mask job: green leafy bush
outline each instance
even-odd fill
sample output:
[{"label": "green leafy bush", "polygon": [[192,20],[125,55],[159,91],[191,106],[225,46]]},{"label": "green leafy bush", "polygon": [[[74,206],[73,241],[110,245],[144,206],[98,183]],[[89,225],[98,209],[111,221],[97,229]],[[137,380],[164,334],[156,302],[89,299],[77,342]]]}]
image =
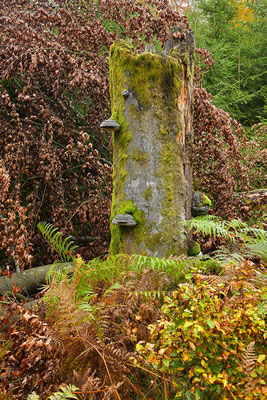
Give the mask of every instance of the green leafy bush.
[{"label": "green leafy bush", "polygon": [[147,364],[162,373],[171,384],[171,390],[175,399],[241,399],[252,400],[264,398],[263,361],[266,357],[261,353],[264,337],[264,323],[261,310],[258,306],[262,299],[263,291],[253,286],[248,280],[248,276],[251,272],[244,263],[242,267],[236,268],[231,280],[227,282],[222,281],[214,285],[209,277],[196,277],[196,285],[185,284],[164,299],[164,304],[161,309],[163,316],[158,322],[150,325],[151,339],[148,343],[138,342],[137,349]]}]

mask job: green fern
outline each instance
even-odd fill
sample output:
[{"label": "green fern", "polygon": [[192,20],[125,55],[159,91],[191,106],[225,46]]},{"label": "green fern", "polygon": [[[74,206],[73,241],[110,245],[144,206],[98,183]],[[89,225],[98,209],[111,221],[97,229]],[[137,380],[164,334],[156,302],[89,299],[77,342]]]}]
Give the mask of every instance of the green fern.
[{"label": "green fern", "polygon": [[235,262],[240,262],[245,257],[250,258],[258,255],[263,262],[267,262],[267,235],[265,231],[261,229],[251,227],[239,220],[234,219],[230,221],[221,220],[217,217],[208,215],[209,216],[200,216],[184,223],[189,229],[206,236],[209,236],[215,238],[224,238],[229,243],[229,247],[222,247],[217,251],[215,253],[215,259],[222,262],[232,260]]},{"label": "green fern", "polygon": [[70,240],[71,236],[69,236],[63,240],[62,236],[62,232],[58,231],[58,229],[53,227],[53,225],[48,223],[40,222],[37,226],[41,232],[44,238],[52,247],[58,254],[60,258],[60,260],[64,262],[68,262],[73,258],[72,253],[75,248],[77,248],[77,246],[73,245],[73,241]]},{"label": "green fern", "polygon": [[238,249],[228,248],[224,246],[220,246],[219,249],[213,252],[212,255],[215,260],[223,264],[226,264],[230,262],[233,262],[237,264],[241,263],[244,259],[244,255],[239,253]]},{"label": "green fern", "polygon": [[213,253],[214,259],[222,263],[227,263],[231,261],[237,263],[243,262],[244,258],[248,258],[259,257],[261,261],[265,264],[267,264],[267,240],[255,239],[250,238],[248,242],[237,243],[228,247],[222,246],[217,250]]},{"label": "green fern", "polygon": [[207,216],[200,216],[185,222],[184,224],[190,229],[188,230],[193,230],[197,233],[201,233],[206,236],[209,236],[214,238],[219,237],[224,238],[232,243],[235,239],[231,236],[229,231],[225,225],[224,221],[222,221],[217,217],[209,215]]},{"label": "green fern", "polygon": [[68,385],[68,386],[60,388],[60,391],[56,392],[47,398],[50,400],[61,400],[74,399],[78,400],[78,397],[72,392],[79,391],[79,390],[76,386],[72,385]]},{"label": "green fern", "polygon": [[189,229],[207,236],[213,237],[214,239],[219,238],[224,238],[228,241],[234,243],[238,239],[247,242],[257,240],[266,240],[266,233],[264,230],[250,227],[245,223],[239,220],[234,219],[230,221],[226,221],[219,219],[219,217],[209,215],[207,216],[200,216],[192,219],[184,223]]},{"label": "green fern", "polygon": [[[60,391],[54,393],[50,396],[47,398],[50,400],[62,400],[73,399],[78,400],[78,397],[73,393],[80,390],[75,386],[73,385],[68,385],[68,386],[60,388]],[[31,392],[33,393],[29,394],[26,400],[39,400],[40,398],[40,396],[35,392]]]},{"label": "green fern", "polygon": [[267,264],[267,240],[265,239],[266,240],[261,240],[249,241],[251,242],[245,244],[242,250],[243,253],[245,257],[250,257],[251,255],[256,256],[257,256],[261,259],[263,263]]},{"label": "green fern", "polygon": [[181,283],[190,281],[193,277],[195,273],[212,273],[210,272],[221,273],[221,267],[219,263],[211,259],[206,260],[198,259],[164,259],[140,255],[134,255],[130,257],[130,264],[131,270],[141,273],[147,269],[154,271],[162,272],[171,282],[171,287],[169,286],[163,290],[140,290],[134,292],[136,296],[146,300],[162,300],[174,288]]},{"label": "green fern", "polygon": [[69,277],[73,275],[74,268],[74,264],[73,262],[64,264],[63,265],[61,261],[57,260],[53,264],[49,270],[46,275],[46,281],[49,285],[53,280],[58,283],[62,281],[64,279]]},{"label": "green fern", "polygon": [[184,271],[189,268],[188,267],[189,260],[175,260],[160,258],[152,257],[141,255],[134,255],[130,257],[130,266],[131,270],[135,271],[140,272],[144,271],[146,269],[150,269],[154,271],[164,272],[168,275],[175,273],[178,275],[184,275]]}]

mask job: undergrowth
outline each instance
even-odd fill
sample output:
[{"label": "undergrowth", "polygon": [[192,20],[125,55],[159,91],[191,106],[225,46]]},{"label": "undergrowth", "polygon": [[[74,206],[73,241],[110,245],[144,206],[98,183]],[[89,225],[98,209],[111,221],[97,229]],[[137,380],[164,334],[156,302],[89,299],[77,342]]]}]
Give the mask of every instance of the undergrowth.
[{"label": "undergrowth", "polygon": [[266,393],[266,389],[264,377],[264,343],[265,333],[264,310],[259,305],[263,302],[264,290],[262,285],[257,286],[253,280],[255,273],[254,265],[249,262],[245,262],[238,266],[230,264],[225,271],[227,275],[218,277],[199,275],[195,275],[195,284],[183,285],[164,298],[164,303],[161,308],[161,318],[149,326],[151,336],[149,341],[139,341],[136,347],[140,354],[135,360],[137,365],[147,364],[151,370],[162,375],[165,382],[165,397],[169,399],[199,399],[204,400],[215,399],[244,399],[249,400],[262,399]]},{"label": "undergrowth", "polygon": [[187,227],[192,230],[195,237],[200,239],[203,245],[202,248],[204,249],[213,247],[213,259],[221,263],[226,264],[232,261],[239,263],[246,259],[258,259],[261,263],[266,264],[267,262],[267,236],[266,231],[260,228],[252,227],[240,220],[234,219],[229,221],[223,220],[216,216],[209,215],[205,216],[200,216],[186,222]]},{"label": "undergrowth", "polygon": [[[68,395],[87,400],[129,399],[134,400],[149,399],[246,399],[250,400],[264,397],[263,371],[264,367],[264,317],[266,313],[266,298],[263,291],[264,282],[263,265],[258,266],[252,260],[244,259],[219,262],[210,258],[171,257],[166,259],[136,255],[131,256],[122,254],[102,260],[96,259],[86,262],[79,256],[72,256],[72,271],[51,269],[41,307],[34,313],[13,302],[8,313],[19,316],[3,334],[3,338],[11,340],[11,349],[2,357],[0,391],[6,398],[25,399],[25,394],[43,400],[47,397],[61,399],[69,388],[76,387]],[[264,240],[264,234],[247,228],[238,222],[224,223],[215,233],[215,237],[228,231],[230,246],[242,244],[243,237],[247,237],[246,242]],[[55,246],[62,260],[71,247],[68,240],[59,239],[60,246]],[[55,241],[48,234],[47,239],[52,245]],[[218,225],[218,221],[210,220],[213,225]]]}]

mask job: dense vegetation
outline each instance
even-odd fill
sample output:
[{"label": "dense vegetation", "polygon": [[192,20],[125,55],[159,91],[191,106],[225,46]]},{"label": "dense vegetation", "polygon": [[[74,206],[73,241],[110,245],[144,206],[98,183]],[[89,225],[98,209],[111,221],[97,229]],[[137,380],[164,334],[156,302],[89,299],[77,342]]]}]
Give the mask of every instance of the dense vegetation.
[{"label": "dense vegetation", "polygon": [[[3,281],[10,280],[12,291],[0,298],[0,399],[28,400],[61,399],[107,400],[238,399],[251,400],[262,399],[266,394],[264,345],[266,305],[264,269],[267,261],[265,233],[260,203],[257,212],[234,193],[262,187],[264,174],[263,53],[263,1],[235,0],[192,0],[185,18],[174,0],[62,0],[52,1],[11,0],[0,2],[0,100],[1,120],[0,153],[0,269]],[[194,30],[198,45],[194,82],[194,147],[192,156],[195,188],[203,190],[212,198],[212,215],[186,222],[206,256],[200,257],[174,256],[167,260],[135,255],[108,257],[112,156],[111,138],[100,131],[99,124],[110,115],[108,88],[108,55],[110,46],[117,37],[130,38],[139,52],[148,43],[154,43],[158,52],[164,47],[170,27],[179,25]],[[34,300],[14,285],[11,272],[54,260],[56,252],[61,260],[69,263],[65,269],[53,267],[48,276],[48,283]],[[44,225],[39,221],[47,221],[53,225]],[[244,129],[236,119],[246,124]]]},{"label": "dense vegetation", "polygon": [[[45,399],[63,383],[70,385],[63,390],[77,399],[190,399],[242,399],[251,400],[264,398],[265,384],[263,375],[265,358],[264,345],[266,304],[264,300],[264,275],[259,267],[249,259],[255,255],[256,245],[266,254],[266,235],[264,231],[250,228],[238,221],[226,224],[213,221],[213,227],[202,219],[193,223],[206,234],[228,238],[228,247],[232,254],[235,247],[239,259],[222,253],[224,260],[189,258],[182,256],[167,260],[141,256],[118,255],[103,261],[96,259],[86,264],[79,256],[74,258],[74,273],[50,271],[50,282],[41,305],[34,313],[13,302],[2,322],[2,328],[12,318],[19,321],[10,325],[9,336],[3,334],[2,357],[2,392],[5,398],[25,399],[25,395],[31,394],[27,399]],[[67,258],[69,246],[65,243],[60,250],[60,255]],[[250,252],[245,256],[239,250],[241,245],[246,245]],[[45,236],[51,243],[55,243],[54,234]]]}]

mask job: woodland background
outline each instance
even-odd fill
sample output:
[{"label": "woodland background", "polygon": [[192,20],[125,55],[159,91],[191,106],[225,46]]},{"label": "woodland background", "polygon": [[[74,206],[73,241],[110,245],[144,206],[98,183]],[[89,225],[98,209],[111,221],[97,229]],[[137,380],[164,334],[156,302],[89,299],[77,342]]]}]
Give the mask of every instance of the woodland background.
[{"label": "woodland background", "polygon": [[159,0],[148,1],[106,0],[69,1],[65,0],[49,1],[10,0],[1,2],[0,31],[0,100],[1,106],[0,165],[0,264],[17,270],[51,262],[53,256],[42,240],[36,226],[41,220],[52,223],[66,234],[71,234],[85,260],[107,253],[110,239],[109,220],[111,196],[112,139],[99,129],[99,124],[110,115],[108,71],[108,49],[117,37],[131,38],[139,51],[148,43],[154,43],[159,52],[171,26],[182,24],[193,29],[196,38],[197,54],[194,95],[194,151],[192,157],[195,189],[201,188],[212,198],[215,213],[229,217],[238,215],[249,218],[249,206],[239,204],[233,192],[262,187],[264,178],[263,164],[264,156],[263,137],[265,117],[264,104],[266,87],[264,83],[264,1],[215,0],[182,2]]},{"label": "woodland background", "polygon": [[[264,66],[265,0],[202,0],[180,1],[156,0],[0,0],[0,290],[0,400],[55,400],[72,398],[82,400],[232,400],[253,400],[266,398],[266,384],[264,380],[266,295],[264,270],[267,263],[266,223],[262,201],[249,201],[246,192],[252,189],[264,194],[266,171],[266,130]],[[196,38],[196,65],[194,79],[194,144],[192,158],[195,190],[204,191],[212,200],[211,215],[191,219],[186,225],[201,246],[203,257],[173,256],[165,260],[136,254],[108,257],[110,208],[112,187],[112,138],[99,129],[100,123],[110,116],[108,65],[109,48],[116,38],[131,38],[138,51],[143,51],[146,44],[154,44],[158,52],[162,51],[172,25],[193,30]],[[61,260],[72,262],[63,270],[56,264],[44,278],[46,285],[33,294],[15,284],[15,278],[22,275],[24,284],[38,269],[33,267],[54,261],[56,256],[50,245],[58,250]],[[42,238],[40,220],[51,224]],[[66,235],[79,247],[75,251]],[[184,40],[183,31],[178,39]]]}]

